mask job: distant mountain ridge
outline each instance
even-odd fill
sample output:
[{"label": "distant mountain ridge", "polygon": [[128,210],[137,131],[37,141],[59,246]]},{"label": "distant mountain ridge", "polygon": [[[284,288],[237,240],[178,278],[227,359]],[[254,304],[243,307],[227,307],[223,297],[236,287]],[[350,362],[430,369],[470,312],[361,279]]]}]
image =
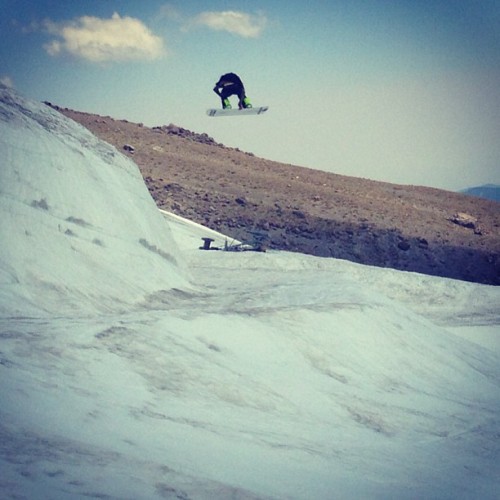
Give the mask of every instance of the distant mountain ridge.
[{"label": "distant mountain ridge", "polygon": [[469,195],[500,202],[500,185],[488,184],[464,189],[459,192]]},{"label": "distant mountain ridge", "polygon": [[453,192],[418,186],[399,185],[340,175],[261,159],[250,153],[227,147],[205,134],[194,133],[172,124],[150,128],[140,124],[53,106],[65,115],[82,124],[99,137],[134,159],[139,167],[151,194],[159,207],[189,219],[242,241],[252,241],[257,236],[265,241],[268,249],[277,249],[348,260],[360,263],[476,282],[500,285],[500,212],[496,202]]}]

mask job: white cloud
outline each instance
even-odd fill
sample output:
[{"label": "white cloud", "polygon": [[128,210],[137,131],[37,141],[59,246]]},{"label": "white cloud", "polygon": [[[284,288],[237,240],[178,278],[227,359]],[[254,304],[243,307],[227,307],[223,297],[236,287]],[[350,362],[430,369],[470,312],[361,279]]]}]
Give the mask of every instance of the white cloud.
[{"label": "white cloud", "polygon": [[14,88],[14,84],[12,78],[6,75],[5,75],[1,77],[0,78],[0,83],[7,87],[12,88]]},{"label": "white cloud", "polygon": [[163,5],[162,5],[159,11],[158,17],[162,19],[169,19],[173,20],[178,21],[182,18],[182,15],[180,11],[175,5],[168,3]]},{"label": "white cloud", "polygon": [[207,12],[201,13],[194,18],[193,24],[205,26],[216,31],[226,31],[232,34],[247,38],[256,38],[260,36],[264,29],[267,23],[267,18],[263,15],[253,15],[242,12],[234,11]]},{"label": "white cloud", "polygon": [[44,21],[44,27],[47,32],[57,37],[48,43],[44,47],[50,56],[56,56],[66,53],[75,57],[98,63],[112,61],[151,60],[161,57],[165,51],[162,38],[155,35],[139,20],[129,17],[121,17],[115,12],[110,19],[103,19],[91,16],[83,16],[73,21],[65,23],[55,23],[49,20]]}]

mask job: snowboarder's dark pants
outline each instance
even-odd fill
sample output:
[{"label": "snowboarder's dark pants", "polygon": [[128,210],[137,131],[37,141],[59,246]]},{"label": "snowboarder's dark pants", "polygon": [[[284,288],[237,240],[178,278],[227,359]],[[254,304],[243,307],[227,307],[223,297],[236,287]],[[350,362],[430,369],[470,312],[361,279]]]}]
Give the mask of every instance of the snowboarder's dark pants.
[{"label": "snowboarder's dark pants", "polygon": [[216,93],[218,93],[221,98],[222,105],[224,108],[224,100],[232,95],[237,95],[239,100],[239,107],[242,108],[244,107],[244,100],[246,96],[244,87],[236,83],[235,84],[227,85],[223,87],[220,93],[215,88]]}]

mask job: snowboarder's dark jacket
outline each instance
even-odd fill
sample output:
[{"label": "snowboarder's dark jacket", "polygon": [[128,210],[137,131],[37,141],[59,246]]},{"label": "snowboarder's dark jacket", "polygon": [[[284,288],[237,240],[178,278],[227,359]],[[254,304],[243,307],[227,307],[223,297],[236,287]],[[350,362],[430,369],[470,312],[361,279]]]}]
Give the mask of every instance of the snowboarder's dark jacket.
[{"label": "snowboarder's dark jacket", "polygon": [[232,73],[228,73],[223,75],[219,78],[219,80],[215,85],[214,90],[225,87],[235,85],[244,88],[243,82],[241,80],[236,74]]}]

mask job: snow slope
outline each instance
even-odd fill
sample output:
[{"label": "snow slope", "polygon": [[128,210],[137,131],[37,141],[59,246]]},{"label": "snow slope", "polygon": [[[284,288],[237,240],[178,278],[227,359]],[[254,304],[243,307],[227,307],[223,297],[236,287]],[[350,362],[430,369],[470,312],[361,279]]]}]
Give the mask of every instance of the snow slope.
[{"label": "snow slope", "polygon": [[118,310],[125,309],[148,293],[161,289],[169,290],[184,286],[186,281],[175,245],[144,184],[137,166],[109,145],[100,141],[85,129],[46,106],[29,102],[2,85],[0,89],[0,143],[1,147],[0,192],[0,279],[2,284],[1,309],[6,313],[23,315],[38,311],[61,314],[70,311]]},{"label": "snow slope", "polygon": [[[212,236],[220,246],[225,238],[188,221],[157,212],[132,164],[82,129],[37,104],[3,91],[1,142],[8,150],[8,191],[2,186],[2,249],[0,293],[0,497],[7,498],[52,499],[95,498],[130,499],[334,499],[497,498],[500,487],[500,380],[499,319],[500,288],[358,265],[349,262],[281,252],[237,253],[198,250],[203,235]],[[37,158],[45,158],[44,176],[35,174]],[[3,247],[10,230],[13,240]],[[183,267],[173,264],[182,255]],[[74,163],[71,176],[64,169]]]}]

